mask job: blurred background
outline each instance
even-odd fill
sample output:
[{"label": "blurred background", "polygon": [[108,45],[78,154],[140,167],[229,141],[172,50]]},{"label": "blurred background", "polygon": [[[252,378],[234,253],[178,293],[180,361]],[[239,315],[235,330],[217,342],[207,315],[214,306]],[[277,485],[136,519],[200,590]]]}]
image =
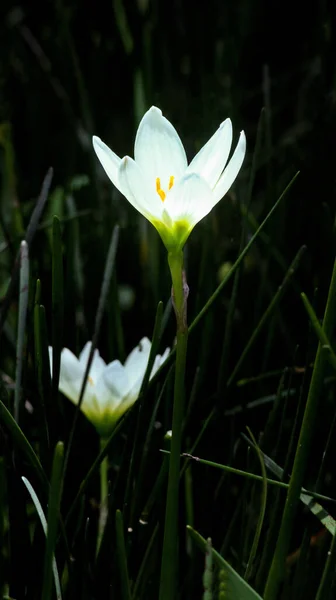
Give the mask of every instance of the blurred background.
[{"label": "blurred background", "polygon": [[[276,413],[263,449],[271,453],[276,445],[278,463],[283,465],[301,387],[317,346],[299,295],[303,290],[313,302],[318,316],[322,318],[335,254],[336,130],[336,53],[335,20],[327,0],[308,5],[298,2],[269,3],[262,0],[189,2],[181,0],[114,0],[94,2],[75,0],[20,3],[4,0],[0,10],[0,167],[1,171],[0,296],[4,299],[12,273],[14,261],[48,168],[54,169],[49,199],[30,251],[31,308],[34,301],[36,279],[40,278],[50,343],[51,315],[51,218],[56,214],[61,219],[64,248],[65,299],[63,345],[77,353],[92,336],[104,266],[113,227],[118,222],[121,228],[110,306],[119,298],[119,310],[107,309],[98,346],[106,362],[118,356],[122,361],[143,335],[151,336],[158,300],[169,306],[170,277],[166,262],[166,252],[155,230],[130,206],[108,180],[93,151],[91,137],[98,134],[119,156],[132,155],[138,121],[151,105],[157,105],[178,130],[190,160],[226,117],[232,118],[235,144],[241,129],[245,129],[248,149],[244,165],[232,189],[192,234],[185,251],[189,288],[189,319],[191,323],[297,171],[301,172],[255,245],[244,260],[234,286],[231,280],[206,318],[194,332],[188,359],[187,396],[193,398],[185,433],[185,445],[194,442],[213,406],[219,417],[210,422],[197,453],[212,460],[245,464],[246,446],[236,446],[239,433],[248,423],[257,437],[262,435],[285,368],[286,412]],[[209,534],[220,548],[243,483],[219,477],[218,472],[205,469],[194,472],[194,521],[206,538]],[[71,497],[98,450],[94,429],[81,419],[74,461],[69,467],[69,484],[64,495]],[[13,299],[1,340],[0,368],[10,391],[14,376],[17,303]],[[334,381],[331,377],[326,388],[325,420],[319,421],[307,482],[315,481],[323,449],[318,440],[326,437],[334,414]],[[305,246],[291,282],[237,370],[238,361],[301,246]],[[54,438],[68,438],[73,407],[67,404],[55,418]],[[244,519],[224,549],[237,566],[246,549],[238,541]],[[24,372],[25,400],[34,406],[36,383],[29,359]],[[169,385],[167,400],[158,418],[157,449],[162,446],[162,435],[170,426]],[[174,345],[174,317],[168,312],[162,347]],[[24,416],[22,425],[34,438],[39,436],[34,416]],[[326,468],[323,480],[328,494],[335,493],[335,479]],[[33,328],[32,317],[27,314],[28,357]],[[302,527],[293,541],[293,551],[300,545]],[[257,408],[249,409],[250,403],[257,402]],[[156,453],[155,468],[161,460]]]}]

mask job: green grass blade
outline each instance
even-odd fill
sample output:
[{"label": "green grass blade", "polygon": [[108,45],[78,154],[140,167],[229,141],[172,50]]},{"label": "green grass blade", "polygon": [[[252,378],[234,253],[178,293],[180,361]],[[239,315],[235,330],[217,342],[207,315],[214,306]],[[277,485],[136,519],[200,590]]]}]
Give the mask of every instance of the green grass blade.
[{"label": "green grass blade", "polygon": [[29,287],[29,249],[26,241],[22,241],[20,248],[20,272],[19,295],[19,304],[18,327],[17,340],[16,363],[15,385],[14,400],[14,417],[17,422],[19,421],[19,417],[21,393],[22,375],[25,339],[26,321],[28,303]]},{"label": "green grass blade", "polygon": [[240,369],[247,355],[254,343],[256,339],[269,319],[273,312],[283,296],[287,288],[290,283],[295,272],[299,265],[303,255],[306,250],[306,246],[302,246],[296,255],[289,268],[282,282],[263,315],[245,347],[230,376],[227,382],[227,386],[231,385]]},{"label": "green grass blade", "polygon": [[6,486],[5,469],[5,465],[4,458],[0,456],[0,550],[0,598],[4,597],[3,596],[3,591],[6,580],[6,576],[5,571],[6,563],[4,555],[2,550],[5,546],[5,522],[8,518],[8,512],[6,498]]},{"label": "green grass blade", "polygon": [[[253,589],[218,552],[212,548],[213,559],[219,569],[221,569],[225,572],[226,586],[226,596],[227,600],[262,600],[261,596],[254,591]],[[187,524],[187,530],[192,539],[203,552],[205,553],[208,547],[207,540]]]},{"label": "green grass blade", "polygon": [[267,499],[267,478],[265,465],[262,452],[257,444],[255,439],[250,429],[247,428],[254,445],[254,449],[256,450],[261,469],[262,475],[262,488],[261,495],[260,510],[256,529],[245,573],[244,579],[248,580],[251,576],[255,557],[256,555],[263,524],[265,516]]},{"label": "green grass blade", "polygon": [[[284,574],[285,562],[300,494],[309,457],[313,434],[316,424],[318,405],[323,386],[323,377],[326,359],[320,343],[316,357],[305,410],[293,466],[292,475],[283,514],[277,543],[265,589],[265,600],[275,600]],[[331,336],[336,318],[336,262],[335,260],[332,274],[323,324],[323,328],[327,336]]]},{"label": "green grass blade", "polygon": [[207,314],[213,303],[218,297],[227,283],[231,278],[258,237],[261,232],[280,204],[283,199],[294,183],[300,173],[298,171],[289,183],[265,218],[260,225],[257,230],[252,236],[248,243],[233,265],[229,272],[211,296],[197,316],[195,318],[189,327],[189,334],[193,330],[204,317]]},{"label": "green grass blade", "polygon": [[331,545],[327,555],[327,558],[315,600],[326,600],[327,598],[331,598],[330,593],[332,586],[335,574],[336,550],[336,535],[332,539]]},{"label": "green grass blade", "polygon": [[212,547],[212,543],[210,537],[206,540],[205,563],[203,578],[203,588],[204,586],[203,600],[213,600],[213,592],[212,594],[213,586],[213,560]]},{"label": "green grass blade", "polygon": [[50,487],[48,506],[47,531],[46,548],[43,577],[43,586],[41,600],[50,600],[51,596],[53,568],[53,562],[55,551],[59,518],[60,518],[60,505],[62,493],[63,481],[63,469],[64,445],[62,442],[58,442],[55,449],[53,463]]},{"label": "green grass blade", "polygon": [[126,11],[123,0],[113,0],[113,8],[117,26],[126,55],[130,55],[133,51],[134,43],[131,31],[128,22]]},{"label": "green grass blade", "polygon": [[60,223],[58,217],[54,216],[52,230],[52,345],[53,349],[52,358],[52,402],[55,403],[58,395],[58,389],[60,369],[60,357],[62,348],[63,334],[64,297],[63,286],[63,264],[62,241]]},{"label": "green grass blade", "polygon": [[44,471],[38,458],[29,442],[11,414],[0,399],[0,419],[8,430],[14,442],[20,449],[33,468],[37,476],[43,485],[45,490],[48,491],[48,481]]},{"label": "green grass blade", "polygon": [[336,355],[333,350],[329,339],[319,321],[313,308],[306,295],[302,292],[301,297],[311,322],[313,328],[322,346],[323,351],[325,351],[327,357],[332,367],[336,370]]},{"label": "green grass blade", "polygon": [[127,564],[126,548],[125,544],[124,531],[123,517],[121,511],[117,509],[115,523],[116,521],[116,544],[117,554],[119,566],[119,572],[121,584],[122,596],[122,600],[132,600]]},{"label": "green grass blade", "polygon": [[41,286],[39,280],[37,280],[34,309],[34,339],[35,361],[37,385],[38,393],[41,404],[42,416],[42,420],[44,427],[44,437],[43,446],[48,449],[50,442],[48,417],[48,403],[50,396],[51,385],[50,378],[50,370],[48,350],[48,343],[46,330],[45,313],[43,305],[40,305]]},{"label": "green grass blade", "polygon": [[[240,470],[230,466],[200,458],[188,453],[183,453],[181,456],[189,460],[193,460],[199,463],[204,465],[213,467],[224,471],[230,473],[247,478],[253,480],[263,482],[263,477],[247,471]],[[307,494],[311,497],[327,501],[336,502],[333,498],[314,492],[309,491],[302,488],[306,494]],[[289,489],[289,484],[274,479],[266,478],[267,484],[277,487],[285,489]],[[266,466],[268,466],[267,461],[268,457],[262,452],[265,462]],[[169,451],[161,449],[162,454],[169,454]]]},{"label": "green grass blade", "polygon": [[[22,480],[26,487],[30,495],[37,512],[39,518],[44,532],[47,537],[47,521],[44,514],[43,509],[36,493],[34,489],[26,477],[22,477]],[[55,557],[53,554],[52,567],[55,585],[56,593],[57,600],[62,600],[61,586]]]},{"label": "green grass blade", "polygon": [[[300,495],[301,500],[309,509],[320,521],[334,537],[336,530],[336,522],[334,518],[318,503],[314,500],[310,492],[304,488],[302,488]],[[283,476],[284,470],[278,465],[269,457],[263,453],[262,453],[266,467],[274,473],[280,480]],[[333,500],[327,497],[323,500]]]},{"label": "green grass blade", "polygon": [[[36,232],[38,224],[47,200],[53,176],[53,171],[50,167],[44,179],[41,191],[34,210],[31,216],[26,233],[25,240],[27,243],[28,247],[30,247]],[[8,289],[5,296],[2,300],[1,304],[0,319],[0,335],[1,335],[8,310],[13,298],[15,292],[20,266],[20,251],[15,262],[12,275]]]}]

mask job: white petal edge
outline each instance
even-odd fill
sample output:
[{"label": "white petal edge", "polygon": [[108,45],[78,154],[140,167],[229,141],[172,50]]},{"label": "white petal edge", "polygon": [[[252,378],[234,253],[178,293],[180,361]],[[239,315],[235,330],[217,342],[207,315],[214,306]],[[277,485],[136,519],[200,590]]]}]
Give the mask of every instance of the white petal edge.
[{"label": "white petal edge", "polygon": [[[90,369],[89,375],[92,379],[95,384],[106,366],[105,362],[100,356],[98,349],[95,349]],[[92,342],[90,341],[85,344],[85,345],[79,356],[79,361],[82,366],[83,370],[83,376],[86,369],[89,358],[89,355],[91,351]]]},{"label": "white petal edge", "polygon": [[170,191],[164,203],[165,209],[170,217],[175,222],[184,221],[188,223],[190,229],[212,210],[213,204],[213,200],[212,191],[205,180],[195,173],[191,173],[183,177]]},{"label": "white petal edge", "polygon": [[124,194],[129,202],[146,218],[150,221],[155,220],[161,220],[163,211],[163,203],[159,196],[156,192],[153,185],[153,189],[147,185],[147,181],[144,177],[142,171],[136,162],[127,155],[121,162],[119,170],[119,180]]},{"label": "white petal edge", "polygon": [[162,356],[161,355],[157,355],[155,358],[154,364],[150,375],[150,379],[152,378],[159,369],[163,363],[164,363],[168,356],[170,352],[170,348],[167,348],[164,352]]},{"label": "white petal edge", "polygon": [[109,392],[109,401],[107,395],[100,397],[97,392],[98,399],[106,408],[106,403],[110,402],[116,406],[117,406],[128,393],[131,387],[131,383],[125,368],[118,360],[115,360],[107,365],[103,373],[102,378],[105,386]]},{"label": "white petal edge", "polygon": [[92,141],[94,149],[99,160],[106,173],[110,179],[117,189],[123,193],[120,187],[118,177],[118,172],[121,161],[121,158],[114,153],[99,137],[93,135]]},{"label": "white petal edge", "polygon": [[235,180],[239,172],[245,157],[246,149],[246,139],[244,131],[241,131],[239,139],[237,145],[233,154],[228,164],[213,191],[214,197],[214,204],[221,200],[227,192]]},{"label": "white petal edge", "polygon": [[146,336],[140,340],[138,345],[134,348],[128,356],[125,362],[124,366],[129,380],[131,385],[131,389],[133,388],[134,384],[140,381],[139,390],[147,367],[150,352],[151,348],[151,344],[150,340]]},{"label": "white petal edge", "polygon": [[84,374],[84,371],[76,356],[68,349],[64,348],[61,353],[61,363],[59,385],[59,390],[76,405],[78,402],[79,396]]},{"label": "white petal edge", "polygon": [[213,188],[217,182],[227,162],[232,144],[232,124],[230,119],[226,119],[214,134],[200,150],[191,162],[187,169],[187,173],[193,172],[199,174],[202,178],[206,180],[210,187]]},{"label": "white petal edge", "polygon": [[147,180],[155,187],[156,178],[160,178],[161,187],[164,191],[168,190],[171,175],[176,179],[182,176],[187,167],[187,159],[184,147],[180,138],[177,132],[171,123],[162,115],[162,111],[153,105],[145,114],[140,123],[137,132],[135,141],[134,154],[135,161],[139,164],[145,175]]}]

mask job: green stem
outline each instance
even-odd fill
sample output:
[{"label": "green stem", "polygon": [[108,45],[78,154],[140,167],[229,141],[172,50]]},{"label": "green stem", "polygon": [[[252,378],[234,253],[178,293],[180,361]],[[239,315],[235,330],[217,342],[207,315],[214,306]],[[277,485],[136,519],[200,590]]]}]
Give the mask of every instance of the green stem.
[{"label": "green stem", "polygon": [[[100,507],[99,512],[98,531],[97,535],[96,556],[97,557],[99,552],[104,531],[107,519],[108,513],[108,504],[107,500],[108,496],[108,458],[109,457],[105,456],[100,465]],[[105,438],[100,438],[100,452],[104,449],[107,441]]]},{"label": "green stem", "polygon": [[[275,600],[284,574],[286,556],[288,551],[294,521],[300,494],[308,461],[314,430],[316,426],[318,408],[323,386],[323,377],[326,360],[326,356],[323,350],[323,346],[320,342],[317,352],[300,433],[293,468],[278,538],[264,593],[264,600]],[[330,339],[335,322],[336,300],[336,262],[335,260],[323,322],[323,329],[326,336]]]},{"label": "green stem", "polygon": [[167,496],[161,572],[159,600],[175,600],[176,596],[177,565],[178,557],[178,512],[181,444],[184,398],[184,386],[188,331],[186,319],[186,306],[187,288],[184,281],[183,270],[183,253],[179,252],[174,254],[168,253],[168,260],[172,278],[173,288],[173,299],[177,322],[177,337],[173,412],[171,451],[169,465]]}]

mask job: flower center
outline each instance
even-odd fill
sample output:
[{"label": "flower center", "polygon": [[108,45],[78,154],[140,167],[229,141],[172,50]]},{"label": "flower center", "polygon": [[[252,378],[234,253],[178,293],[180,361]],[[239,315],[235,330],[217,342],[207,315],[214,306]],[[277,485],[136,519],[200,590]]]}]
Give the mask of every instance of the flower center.
[{"label": "flower center", "polygon": [[[156,190],[162,201],[163,203],[166,197],[166,192],[161,188],[161,184],[160,179],[158,176],[156,179]],[[168,191],[169,190],[173,187],[174,183],[174,176],[170,176],[168,187]]]}]

